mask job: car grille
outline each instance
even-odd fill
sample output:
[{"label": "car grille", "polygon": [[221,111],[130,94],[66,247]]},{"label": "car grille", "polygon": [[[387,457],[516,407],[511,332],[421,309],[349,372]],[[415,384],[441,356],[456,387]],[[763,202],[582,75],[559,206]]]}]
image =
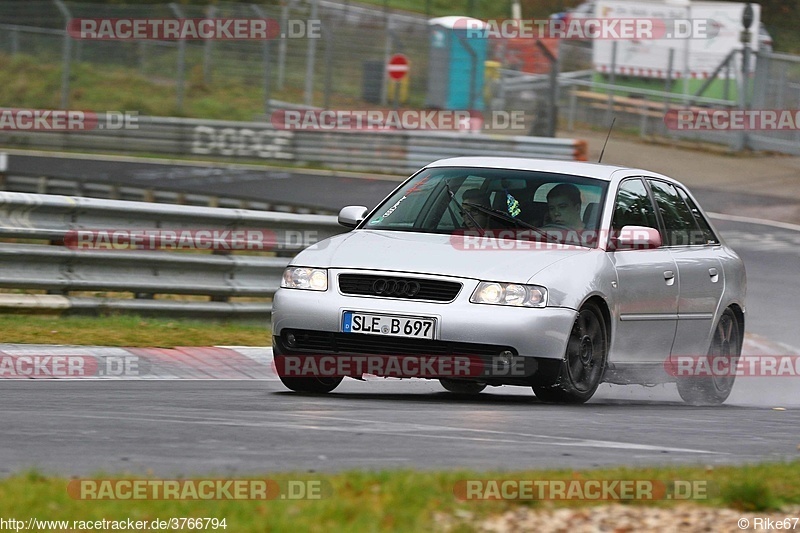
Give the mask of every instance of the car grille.
[{"label": "car grille", "polygon": [[447,302],[454,300],[462,287],[461,283],[428,279],[389,276],[358,274],[340,274],[338,278],[340,291],[345,294],[380,297]]},{"label": "car grille", "polygon": [[[516,350],[508,346],[443,341],[362,334],[324,332],[320,331],[287,329],[283,331],[281,337],[283,345],[293,352],[299,351],[321,353],[367,354],[380,355],[412,355],[493,356],[505,351],[510,351],[516,356]],[[286,336],[290,333],[294,335],[295,341],[291,348],[286,342]]]}]

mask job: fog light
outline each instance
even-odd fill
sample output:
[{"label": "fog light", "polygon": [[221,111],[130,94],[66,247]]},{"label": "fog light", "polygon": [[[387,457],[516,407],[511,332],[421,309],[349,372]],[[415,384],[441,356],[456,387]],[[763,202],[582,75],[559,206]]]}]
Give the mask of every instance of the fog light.
[{"label": "fog light", "polygon": [[286,342],[286,344],[290,347],[295,347],[297,342],[296,339],[295,335],[292,333],[288,333],[285,338]]},{"label": "fog light", "polygon": [[510,351],[506,350],[501,352],[494,358],[495,368],[496,371],[503,371],[512,366],[514,353]]}]

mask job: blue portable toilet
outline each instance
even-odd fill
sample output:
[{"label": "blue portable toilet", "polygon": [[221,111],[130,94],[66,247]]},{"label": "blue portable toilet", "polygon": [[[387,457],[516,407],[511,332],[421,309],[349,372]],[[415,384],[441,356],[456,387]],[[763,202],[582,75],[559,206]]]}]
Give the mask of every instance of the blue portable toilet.
[{"label": "blue portable toilet", "polygon": [[[486,24],[478,19],[456,16],[433,18],[429,21],[430,35],[430,48],[428,82],[428,89],[426,99],[426,107],[439,109],[458,110],[483,110],[484,65],[487,53]],[[470,88],[472,78],[472,91]]]}]

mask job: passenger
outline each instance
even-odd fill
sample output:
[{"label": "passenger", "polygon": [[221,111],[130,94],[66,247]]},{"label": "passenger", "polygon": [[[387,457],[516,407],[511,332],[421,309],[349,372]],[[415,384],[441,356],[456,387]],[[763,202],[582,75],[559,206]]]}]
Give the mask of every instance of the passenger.
[{"label": "passenger", "polygon": [[543,227],[548,228],[561,228],[573,230],[583,230],[584,226],[581,216],[581,210],[582,204],[580,191],[576,185],[566,183],[562,183],[552,188],[547,195],[547,200],[550,222]]}]

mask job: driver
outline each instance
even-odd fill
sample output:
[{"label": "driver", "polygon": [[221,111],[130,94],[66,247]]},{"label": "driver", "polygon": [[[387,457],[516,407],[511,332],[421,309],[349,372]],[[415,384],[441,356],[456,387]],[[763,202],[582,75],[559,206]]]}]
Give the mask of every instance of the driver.
[{"label": "driver", "polygon": [[[489,194],[478,189],[472,189],[464,191],[462,198],[463,208],[466,212],[463,218],[463,222],[466,229],[471,230],[476,230],[485,229],[489,222],[489,217],[486,212],[477,209],[469,204],[476,204],[491,210],[491,203]],[[478,227],[474,226],[477,222]]]},{"label": "driver", "polygon": [[583,230],[584,226],[581,216],[581,193],[577,186],[567,183],[562,183],[552,188],[547,195],[547,200],[550,222],[545,227],[559,227],[574,230]]}]

